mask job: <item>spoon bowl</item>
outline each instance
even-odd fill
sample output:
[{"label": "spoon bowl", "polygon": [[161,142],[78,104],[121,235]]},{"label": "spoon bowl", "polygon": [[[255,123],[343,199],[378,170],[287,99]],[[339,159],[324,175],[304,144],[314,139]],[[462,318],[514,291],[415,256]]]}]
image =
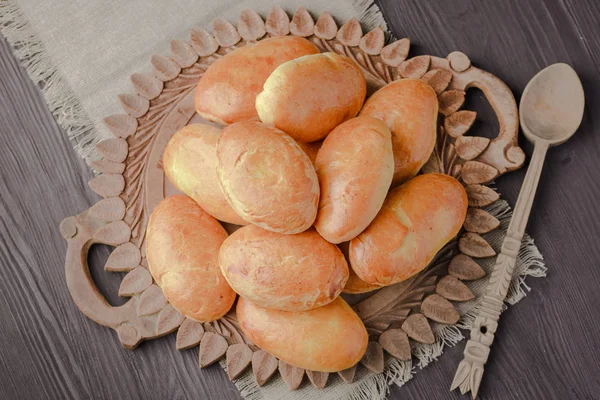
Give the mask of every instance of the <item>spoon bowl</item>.
[{"label": "spoon bowl", "polygon": [[572,136],[580,125],[583,116],[585,99],[582,84],[573,68],[563,63],[558,63],[545,68],[533,77],[524,90],[519,109],[521,127],[524,134],[530,142],[544,141],[551,146],[562,144]]}]

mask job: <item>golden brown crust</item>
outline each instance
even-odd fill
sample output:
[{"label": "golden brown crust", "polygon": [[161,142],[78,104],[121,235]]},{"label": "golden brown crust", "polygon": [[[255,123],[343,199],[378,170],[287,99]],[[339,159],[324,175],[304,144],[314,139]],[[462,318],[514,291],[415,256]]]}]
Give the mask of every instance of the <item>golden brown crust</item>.
[{"label": "golden brown crust", "polygon": [[468,200],[464,187],[455,179],[447,175],[439,174],[424,174],[416,177],[390,192],[380,212],[367,229],[356,238],[351,241],[349,255],[352,268],[360,279],[368,283],[382,285],[390,285],[407,279],[424,269],[439,250],[459,232],[466,216]]},{"label": "golden brown crust", "polygon": [[325,240],[313,229],[294,235],[286,235],[267,231],[253,225],[249,225],[238,230],[225,240],[219,252],[219,264],[225,277],[236,292],[247,299],[263,307],[287,311],[305,311],[330,303],[340,294],[348,278],[348,268],[345,258],[338,248]]},{"label": "golden brown crust", "polygon": [[225,128],[219,138],[217,145],[217,173],[227,201],[231,206],[244,220],[271,231],[290,234],[302,232],[312,225],[316,217],[319,195],[319,185],[317,176],[313,166],[308,157],[293,139],[281,131],[256,121],[242,121]]},{"label": "golden brown crust", "polygon": [[350,58],[332,53],[322,53],[301,57],[285,63],[276,68],[264,84],[264,89],[256,98],[256,109],[261,120],[282,130],[298,141],[311,142],[323,138],[334,128],[341,123],[356,116],[363,104],[366,94],[366,80],[360,69]]},{"label": "golden brown crust", "polygon": [[344,242],[337,245],[342,252],[346,260],[349,267],[349,277],[347,282],[342,292],[349,294],[360,294],[370,292],[379,289],[383,286],[368,283],[361,280],[352,269],[350,265],[349,256],[349,249],[350,241]]},{"label": "golden brown crust", "polygon": [[228,235],[219,222],[201,209],[196,202],[187,196],[178,195],[169,197],[160,202],[151,214],[148,224],[146,240],[146,254],[150,271],[154,279],[162,289],[167,300],[186,317],[202,322],[216,320],[228,312],[235,300],[236,295],[223,276],[219,267],[217,256],[219,248]]},{"label": "golden brown crust", "polygon": [[377,91],[366,101],[360,115],[368,115],[384,121],[391,130],[395,169],[393,182],[394,186],[414,177],[429,158],[435,145],[438,113],[438,101],[435,91],[424,81],[416,79],[402,79],[388,84]]},{"label": "golden brown crust", "polygon": [[329,304],[309,311],[297,312],[289,312],[267,309],[254,304],[240,297],[237,305],[236,312],[242,330],[253,343],[287,363],[310,371],[335,372],[352,367],[364,356],[368,342],[368,334],[362,322],[358,316],[341,297]]},{"label": "golden brown crust", "polygon": [[335,128],[326,138],[318,154],[315,165],[320,184],[321,194],[315,228],[328,241],[335,244],[353,239],[368,226],[377,214],[384,201],[391,183],[394,171],[394,164],[390,131],[382,121],[368,116],[360,116],[345,122]]},{"label": "golden brown crust", "polygon": [[194,199],[202,209],[217,219],[226,222],[239,225],[247,224],[228,204],[219,184],[216,169],[216,145],[221,129],[209,125],[193,124],[183,128],[174,135],[169,141],[163,155],[163,166],[165,174],[177,189]]},{"label": "golden brown crust", "polygon": [[203,118],[225,124],[229,124],[239,121],[258,117],[255,107],[255,97],[261,91],[266,80],[276,67],[285,62],[305,55],[319,53],[318,48],[311,42],[303,38],[292,36],[282,36],[262,40],[254,44],[247,44],[235,50],[216,61],[207,69],[197,86],[194,98],[196,110]]}]

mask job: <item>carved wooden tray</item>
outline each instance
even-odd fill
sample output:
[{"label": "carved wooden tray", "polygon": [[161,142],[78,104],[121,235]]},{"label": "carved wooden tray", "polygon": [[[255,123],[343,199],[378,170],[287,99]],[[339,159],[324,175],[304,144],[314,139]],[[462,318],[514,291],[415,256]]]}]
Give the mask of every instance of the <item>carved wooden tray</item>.
[{"label": "carved wooden tray", "polygon": [[[422,171],[451,174],[465,184],[471,206],[460,237],[445,247],[426,270],[405,282],[379,290],[369,297],[348,298],[369,331],[370,341],[367,352],[359,364],[376,373],[384,370],[384,349],[392,358],[411,360],[411,341],[433,343],[436,339],[429,323],[454,324],[460,317],[452,303],[474,299],[473,294],[462,281],[480,279],[485,274],[473,258],[494,256],[494,251],[481,235],[498,227],[499,221],[481,209],[497,200],[499,195],[486,185],[500,175],[522,166],[525,156],[517,144],[518,120],[516,103],[508,87],[496,77],[471,65],[467,56],[456,51],[443,58],[425,55],[407,59],[410,42],[405,38],[386,45],[384,31],[379,27],[363,35],[359,21],[352,19],[339,28],[330,14],[324,12],[315,22],[306,9],[299,8],[292,19],[276,5],[264,21],[255,11],[243,11],[236,27],[219,17],[213,20],[213,34],[201,29],[192,29],[189,43],[179,40],[171,41],[171,56],[153,55],[151,61],[155,76],[133,73],[131,81],[136,94],[120,94],[119,100],[126,114],[113,115],[104,120],[115,137],[97,144],[103,159],[92,164],[101,173],[88,183],[103,199],[79,215],[67,218],[60,225],[61,233],[68,243],[65,267],[68,287],[77,306],[89,318],[116,331],[124,348],[133,350],[141,341],[159,337],[178,330],[176,345],[179,351],[199,345],[199,364],[204,368],[225,356],[230,379],[235,379],[251,365],[258,384],[263,386],[278,370],[290,389],[299,388],[305,374],[318,389],[326,386],[329,374],[304,370],[288,365],[250,343],[238,327],[234,310],[216,322],[202,324],[185,318],[168,303],[147,269],[144,242],[146,225],[151,211],[163,198],[176,192],[165,177],[161,164],[162,153],[170,137],[186,124],[203,121],[195,112],[193,98],[195,86],[211,63],[237,48],[266,37],[289,34],[308,38],[322,50],[346,55],[360,65],[368,81],[370,93],[389,82],[404,78],[420,78],[431,84],[439,95],[440,109],[438,140],[434,153]],[[115,247],[104,267],[106,271],[126,272],[118,293],[131,299],[119,308],[110,306],[92,281],[87,263],[88,249],[97,242]],[[499,135],[494,140],[466,134],[476,118],[475,112],[461,109],[469,86],[481,89],[496,112],[500,127]],[[356,366],[338,374],[346,382],[353,382]]]}]

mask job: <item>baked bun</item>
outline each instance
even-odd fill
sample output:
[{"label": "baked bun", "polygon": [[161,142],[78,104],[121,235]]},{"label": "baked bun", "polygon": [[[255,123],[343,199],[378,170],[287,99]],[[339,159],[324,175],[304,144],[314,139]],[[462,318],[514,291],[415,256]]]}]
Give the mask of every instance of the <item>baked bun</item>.
[{"label": "baked bun", "polygon": [[342,291],[343,293],[352,294],[360,294],[370,292],[374,290],[380,289],[382,286],[367,283],[361,280],[352,269],[350,265],[349,256],[349,248],[350,242],[344,242],[337,245],[342,252],[349,266],[349,277],[343,290]]},{"label": "baked bun", "polygon": [[256,226],[249,225],[238,230],[226,239],[219,251],[219,263],[223,274],[233,289],[243,297],[263,307],[286,311],[305,311],[328,304],[339,296],[348,278],[348,266],[343,254],[336,246],[326,241],[313,229],[294,235],[286,235],[267,231]]},{"label": "baked bun", "polygon": [[163,166],[165,174],[177,189],[194,199],[202,209],[217,219],[226,222],[239,225],[247,224],[228,204],[219,184],[216,169],[216,144],[221,130],[212,126],[200,124],[193,124],[183,128],[170,139],[163,154]]},{"label": "baked bun", "polygon": [[187,317],[200,322],[206,322],[218,319],[227,313],[235,301],[236,295],[223,276],[218,264],[218,250],[228,234],[216,219],[207,214],[195,201],[184,195],[175,195],[162,200],[153,211],[149,219],[146,236],[146,255],[151,274],[172,306]]},{"label": "baked bun", "polygon": [[292,234],[301,232],[312,226],[316,216],[319,197],[319,184],[315,170],[307,155],[290,136],[279,130],[256,121],[242,121],[226,127],[220,135],[217,145],[217,173],[226,198],[234,211],[246,221],[273,232]]},{"label": "baked bun", "polygon": [[415,176],[429,158],[435,146],[438,112],[438,100],[434,89],[423,81],[416,79],[402,79],[388,84],[375,92],[366,102],[360,114],[374,117],[385,122],[392,132],[392,142],[395,168],[394,172],[393,187]]},{"label": "baked bun", "polygon": [[350,58],[333,53],[321,53],[306,56],[284,63],[277,67],[265,82],[264,89],[256,98],[256,109],[261,120],[282,130],[298,141],[311,142],[323,138],[334,128],[341,123],[357,115],[364,101],[366,93],[366,81],[362,71]]},{"label": "baked bun", "polygon": [[466,216],[468,200],[464,187],[453,177],[441,174],[424,174],[416,177],[390,192],[380,212],[367,229],[350,242],[349,256],[352,268],[360,279],[368,283],[380,285],[390,285],[407,279],[421,271],[429,264],[438,251],[460,231]]},{"label": "baked bun", "polygon": [[288,312],[264,308],[240,297],[236,310],[237,317],[242,330],[251,342],[288,364],[311,371],[330,372],[342,371],[357,364],[365,353],[368,343],[368,334],[360,318],[341,297],[325,306],[302,312]]},{"label": "baked bun", "polygon": [[266,80],[276,67],[285,62],[301,56],[319,53],[318,47],[306,39],[294,36],[281,36],[262,40],[253,44],[247,44],[222,57],[210,65],[197,85],[194,101],[196,110],[205,119],[223,124],[229,124],[246,119],[257,118],[255,103],[256,95],[261,91]]},{"label": "baked bun", "polygon": [[391,134],[385,123],[368,116],[360,116],[345,122],[335,128],[326,138],[317,156],[315,165],[320,184],[321,195],[315,227],[321,236],[332,243],[340,243],[354,238],[367,227],[376,216],[384,201],[392,180],[394,169]]}]

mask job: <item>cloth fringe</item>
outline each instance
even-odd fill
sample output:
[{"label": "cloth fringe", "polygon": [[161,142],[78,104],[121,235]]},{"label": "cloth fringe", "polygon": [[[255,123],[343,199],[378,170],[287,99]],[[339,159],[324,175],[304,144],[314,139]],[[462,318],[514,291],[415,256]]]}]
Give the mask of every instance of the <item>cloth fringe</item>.
[{"label": "cloth fringe", "polygon": [[95,145],[100,139],[91,120],[83,110],[82,106],[45,50],[44,46],[37,36],[34,30],[27,21],[20,7],[13,0],[1,0],[0,5],[0,32],[6,39],[12,48],[15,56],[20,60],[21,64],[26,70],[31,80],[39,87],[52,114],[59,125],[67,134],[77,152],[87,162],[97,158]]}]

